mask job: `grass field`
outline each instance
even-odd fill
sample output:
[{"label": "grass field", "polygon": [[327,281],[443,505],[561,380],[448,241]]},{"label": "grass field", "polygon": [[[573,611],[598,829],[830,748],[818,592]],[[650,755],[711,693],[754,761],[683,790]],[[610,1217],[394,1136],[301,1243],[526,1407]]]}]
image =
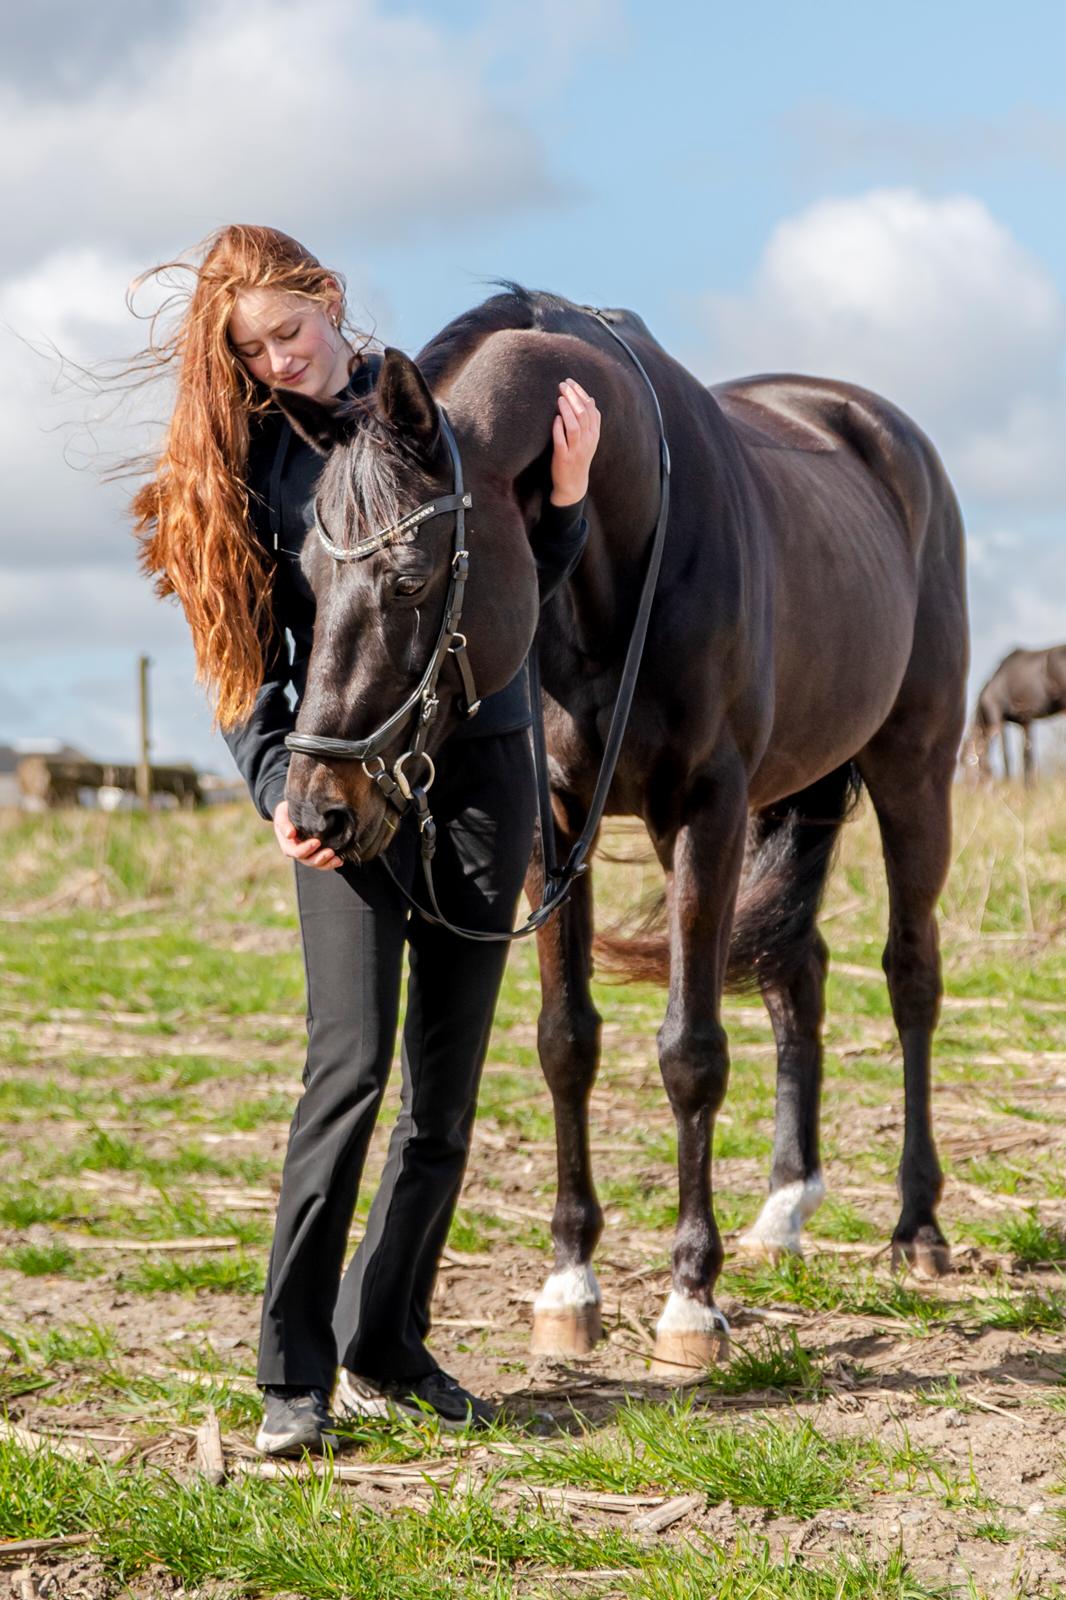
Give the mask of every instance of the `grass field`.
[{"label": "grass field", "polygon": [[[258,1303],[285,1138],[302,1066],[302,979],[289,878],[267,831],[244,807],[191,815],[0,818],[0,1557],[0,1593],[86,1600],[125,1595],[368,1597],[648,1596],[664,1600],[924,1600],[924,1596],[1066,1597],[1066,788],[958,795],[955,862],[941,911],[948,997],[938,1038],[935,1117],[947,1182],[942,1214],[959,1270],[936,1286],[893,1277],[886,1262],[902,1123],[900,1063],[879,966],[887,908],[877,838],[867,806],[848,830],[822,924],[833,953],[824,1123],[828,1200],[813,1220],[807,1262],[760,1268],[727,1258],[719,1298],[734,1327],[733,1362],[680,1394],[648,1380],[651,1331],[666,1292],[675,1195],[673,1126],[657,1076],[654,1038],[664,1002],[657,990],[598,985],[606,1057],[594,1100],[594,1156],[607,1225],[598,1257],[608,1337],[590,1360],[569,1366],[529,1360],[530,1305],[546,1269],[554,1171],[551,1114],[534,1052],[537,982],[532,948],[514,950],[492,1044],[468,1179],[438,1287],[433,1345],[444,1365],[505,1404],[505,1420],[489,1435],[454,1439],[426,1425],[370,1427],[332,1467],[264,1477],[251,1442],[259,1409],[253,1379]],[[733,1080],[716,1139],[717,1215],[731,1236],[754,1216],[765,1190],[771,1132],[774,1054],[766,1015],[753,999],[728,1005]],[[636,832],[616,826],[597,892],[609,915],[652,883]],[[221,1428],[228,1477],[219,1485],[196,1469],[196,1432],[212,1414]],[[389,1102],[352,1235],[357,1237],[391,1120]]]}]

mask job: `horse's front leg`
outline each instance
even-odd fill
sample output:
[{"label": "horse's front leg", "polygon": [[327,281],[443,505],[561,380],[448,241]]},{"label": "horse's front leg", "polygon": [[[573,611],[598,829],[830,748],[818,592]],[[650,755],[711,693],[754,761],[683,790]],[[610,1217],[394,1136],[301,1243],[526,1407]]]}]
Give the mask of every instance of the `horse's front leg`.
[{"label": "horse's front leg", "polygon": [[[587,1354],[601,1335],[600,1290],[590,1261],[602,1230],[602,1213],[593,1187],[588,1136],[588,1101],[599,1063],[601,1019],[592,1002],[590,988],[593,919],[591,873],[585,873],[575,884],[568,901],[537,935],[543,1004],[537,1030],[541,1066],[552,1097],[557,1146],[557,1195],[552,1221],[555,1264],[534,1304],[532,1353],[570,1357]],[[536,863],[529,878],[532,892],[539,897],[540,869]]]},{"label": "horse's front leg", "polygon": [[715,1117],[724,1097],[728,1076],[728,1047],[721,1019],[721,1001],[736,892],[742,864],[747,812],[745,775],[737,760],[706,786],[699,810],[690,809],[666,863],[670,942],[670,981],[668,1007],[659,1036],[660,1070],[675,1118],[678,1142],[679,1210],[673,1257],[672,1291],[657,1326],[652,1375],[675,1378],[696,1377],[727,1348],[729,1327],[714,1301],[714,1287],[722,1265],[723,1248],[713,1211],[710,1151]]}]

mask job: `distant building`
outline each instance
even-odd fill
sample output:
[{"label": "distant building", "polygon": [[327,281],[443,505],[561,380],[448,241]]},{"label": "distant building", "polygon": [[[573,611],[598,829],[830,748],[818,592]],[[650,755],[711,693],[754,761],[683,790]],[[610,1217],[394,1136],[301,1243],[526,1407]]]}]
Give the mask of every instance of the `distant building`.
[{"label": "distant building", "polygon": [[[139,770],[134,762],[102,762],[57,739],[21,739],[0,747],[0,806],[39,811],[57,807],[79,806],[110,811],[138,808]],[[207,798],[196,768],[190,763],[151,763],[151,805],[153,809],[189,808],[201,805]],[[206,783],[215,802],[243,797],[246,791],[235,777],[233,783],[211,774]]]},{"label": "distant building", "polygon": [[19,761],[30,754],[78,760],[86,759],[84,752],[55,738],[26,738],[17,740],[10,745],[0,744],[0,807],[18,807],[23,803],[16,776]]}]

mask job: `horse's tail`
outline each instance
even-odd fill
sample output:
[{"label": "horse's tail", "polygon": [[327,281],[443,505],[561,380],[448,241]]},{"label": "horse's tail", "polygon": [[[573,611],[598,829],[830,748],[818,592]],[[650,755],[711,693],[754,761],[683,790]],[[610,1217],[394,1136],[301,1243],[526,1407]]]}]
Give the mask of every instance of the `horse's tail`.
[{"label": "horse's tail", "polygon": [[[787,984],[797,976],[810,949],[810,929],[817,913],[840,827],[860,799],[862,784],[856,765],[851,761],[776,808],[770,817],[760,813],[751,818],[745,862],[737,895],[726,972],[726,987],[733,991]],[[665,925],[665,892],[661,892],[634,915],[597,935],[593,950],[605,971],[625,981],[669,982],[669,949]]]}]

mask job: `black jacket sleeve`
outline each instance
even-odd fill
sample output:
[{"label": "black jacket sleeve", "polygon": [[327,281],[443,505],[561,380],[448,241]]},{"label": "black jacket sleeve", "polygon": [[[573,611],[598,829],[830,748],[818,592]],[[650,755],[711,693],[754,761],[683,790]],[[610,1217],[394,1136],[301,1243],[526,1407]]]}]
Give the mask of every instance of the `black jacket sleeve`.
[{"label": "black jacket sleeve", "polygon": [[542,606],[567,579],[576,567],[583,552],[588,532],[588,526],[584,514],[585,498],[573,505],[560,507],[546,500],[539,520],[530,533],[530,541],[537,568],[540,600]]},{"label": "black jacket sleeve", "polygon": [[263,818],[270,821],[284,794],[290,756],[284,745],[285,736],[295,727],[295,718],[286,690],[291,680],[292,672],[288,641],[275,616],[266,648],[264,680],[257,694],[252,712],[243,724],[224,731],[223,736],[240,773],[247,785],[256,808]]}]

